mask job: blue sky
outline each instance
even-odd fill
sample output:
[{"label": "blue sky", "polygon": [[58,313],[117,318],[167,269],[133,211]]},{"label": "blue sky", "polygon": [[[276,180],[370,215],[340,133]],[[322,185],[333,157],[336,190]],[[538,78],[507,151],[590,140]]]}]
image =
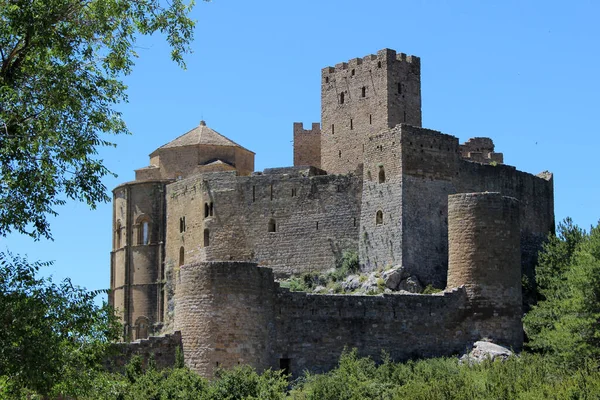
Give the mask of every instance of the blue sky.
[{"label": "blue sky", "polygon": [[[101,149],[99,155],[118,177],[104,180],[109,191],[119,183],[135,179],[133,170],[149,164],[148,153],[194,127],[203,119],[214,129],[256,153],[256,169],[292,165],[292,122],[303,122],[307,125],[320,120],[320,71],[324,67],[389,48],[421,57],[423,126],[457,136],[461,142],[476,136],[491,136],[506,163],[533,174],[547,169],[555,174],[555,211],[557,222],[570,215],[583,228],[598,222],[600,129],[596,119],[600,114],[600,23],[600,3],[593,1],[462,1],[458,0],[276,1],[215,0],[210,3],[199,1],[192,15],[198,20],[193,54],[187,57],[187,70],[182,70],[169,60],[169,49],[159,35],[137,42],[139,55],[134,72],[127,79],[129,102],[118,106],[133,135],[111,138],[119,147]],[[54,241],[35,241],[15,234],[1,240],[0,247],[41,260],[55,260],[55,265],[44,272],[58,279],[70,276],[74,283],[91,289],[108,288],[111,241],[111,204],[101,204],[93,211],[83,204],[69,202],[52,221]]]}]

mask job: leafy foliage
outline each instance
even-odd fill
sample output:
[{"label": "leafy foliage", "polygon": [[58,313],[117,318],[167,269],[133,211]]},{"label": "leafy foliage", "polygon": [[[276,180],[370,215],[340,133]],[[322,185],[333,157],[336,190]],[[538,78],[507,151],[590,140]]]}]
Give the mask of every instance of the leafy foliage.
[{"label": "leafy foliage", "polygon": [[525,328],[530,340],[528,345],[532,349],[546,352],[555,356],[563,363],[582,364],[588,356],[600,362],[600,225],[591,228],[589,233],[582,230],[567,219],[558,226],[558,236],[551,239],[545,247],[536,270],[540,300],[524,318]]},{"label": "leafy foliage", "polygon": [[113,146],[104,135],[129,133],[114,105],[126,100],[125,85],[121,79],[131,71],[136,54],[135,49],[136,36],[163,33],[172,49],[172,59],[184,68],[183,55],[190,51],[194,23],[188,16],[193,4],[185,5],[183,0],[171,0],[166,7],[161,0],[16,0],[0,2],[0,19],[3,25],[0,35],[0,234],[5,235],[13,230],[36,238],[51,237],[47,215],[56,215],[55,207],[70,199],[84,201],[93,208],[97,203],[109,200],[102,178],[110,173],[96,155],[98,146]]},{"label": "leafy foliage", "polygon": [[100,307],[95,305],[94,299],[101,291],[88,292],[72,285],[68,279],[56,285],[50,278],[40,279],[36,277],[37,270],[50,264],[38,262],[30,263],[24,258],[0,252],[0,321],[0,374],[7,379],[3,388],[13,394],[27,388],[45,395],[54,391],[76,395],[85,391],[95,378],[95,374],[102,369],[102,363],[109,347],[109,342],[116,339],[120,330],[114,316],[112,309],[105,304]]}]

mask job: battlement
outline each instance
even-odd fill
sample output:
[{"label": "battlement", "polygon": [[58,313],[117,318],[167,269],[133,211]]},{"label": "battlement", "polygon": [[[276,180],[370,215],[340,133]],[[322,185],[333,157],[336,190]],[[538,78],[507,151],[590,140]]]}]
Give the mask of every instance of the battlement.
[{"label": "battlement", "polygon": [[314,166],[319,168],[321,165],[321,126],[319,122],[312,123],[311,129],[304,129],[304,124],[300,122],[296,122],[293,124],[294,146],[294,166]]},{"label": "battlement", "polygon": [[503,163],[503,153],[495,153],[494,150],[495,147],[492,139],[485,137],[474,137],[476,138],[471,138],[466,142],[459,146],[462,158],[472,161],[486,164],[495,163]]},{"label": "battlement", "polygon": [[403,53],[398,53],[394,50],[387,48],[377,51],[377,54],[370,54],[361,58],[355,58],[351,59],[346,62],[337,63],[334,67],[329,66],[322,69],[322,75],[324,76],[342,71],[350,70],[354,67],[365,65],[374,68],[382,68],[384,65],[384,61],[387,63],[395,63],[395,62],[412,64],[412,65],[420,67],[420,58],[416,56]]}]

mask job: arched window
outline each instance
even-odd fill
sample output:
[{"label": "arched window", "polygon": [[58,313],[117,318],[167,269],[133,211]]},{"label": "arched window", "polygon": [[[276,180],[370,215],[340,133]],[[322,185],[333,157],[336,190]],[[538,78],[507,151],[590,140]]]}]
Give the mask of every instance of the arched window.
[{"label": "arched window", "polygon": [[382,225],[383,223],[383,212],[380,210],[378,210],[376,214],[376,225]]},{"label": "arched window", "polygon": [[345,97],[345,93],[343,91],[340,95],[340,104],[344,104]]},{"label": "arched window", "polygon": [[121,228],[122,228],[120,220],[118,220],[116,224],[115,233],[115,249],[117,249],[121,248]]},{"label": "arched window", "polygon": [[179,261],[178,265],[181,266],[184,264],[185,260],[185,251],[183,246],[181,246],[179,250]]},{"label": "arched window", "polygon": [[379,183],[384,183],[386,178],[385,177],[385,172],[383,166],[379,167]]},{"label": "arched window", "polygon": [[276,223],[274,219],[272,217],[269,221],[268,226],[268,232],[276,232]]},{"label": "arched window", "polygon": [[204,208],[204,217],[207,218],[209,217],[210,213],[210,207],[208,203],[205,203]]},{"label": "arched window", "polygon": [[209,229],[205,229],[204,232],[204,247],[208,247],[210,244],[210,234]]},{"label": "arched window", "polygon": [[137,245],[148,245],[150,241],[150,222],[147,216],[143,215],[138,218],[137,223]]},{"label": "arched window", "polygon": [[364,85],[361,90],[361,97],[364,97],[362,98],[366,97],[366,88]]},{"label": "arched window", "polygon": [[377,63],[379,69],[380,67],[381,69],[382,64],[381,61],[378,61],[378,65]]},{"label": "arched window", "polygon": [[135,327],[135,340],[144,339],[148,338],[149,328],[149,321],[147,317],[140,317],[136,320]]}]

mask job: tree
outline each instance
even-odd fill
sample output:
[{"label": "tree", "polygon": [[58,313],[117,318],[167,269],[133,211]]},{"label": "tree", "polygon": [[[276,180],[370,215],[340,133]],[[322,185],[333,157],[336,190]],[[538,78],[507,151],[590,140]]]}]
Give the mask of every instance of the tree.
[{"label": "tree", "polygon": [[188,15],[194,3],[187,5],[182,0],[9,0],[0,2],[0,118],[0,234],[5,235],[13,230],[37,238],[52,238],[46,215],[56,215],[56,207],[65,203],[66,199],[84,201],[93,208],[100,202],[109,201],[102,178],[111,172],[96,157],[98,146],[113,146],[105,137],[110,134],[127,134],[128,130],[120,113],[114,109],[114,105],[127,99],[122,77],[130,73],[135,56],[136,36],[163,33],[172,50],[172,59],[184,68],[183,55],[190,51],[194,24]]},{"label": "tree", "polygon": [[579,364],[589,357],[600,362],[600,223],[586,232],[574,225],[569,218],[559,225],[557,237],[551,238],[540,257],[536,270],[540,300],[525,317],[524,324],[526,332],[530,340],[528,346],[533,349],[555,355],[562,363]]},{"label": "tree", "polygon": [[113,311],[108,305],[97,306],[93,300],[101,291],[89,292],[72,285],[69,279],[57,285],[49,278],[42,279],[36,277],[40,268],[50,264],[38,262],[30,263],[24,258],[0,252],[0,321],[0,375],[8,379],[0,380],[0,386],[12,394],[25,389],[44,395],[50,394],[53,390],[73,396],[83,393],[94,379],[94,375],[100,371],[110,343],[118,338],[120,328]]}]

